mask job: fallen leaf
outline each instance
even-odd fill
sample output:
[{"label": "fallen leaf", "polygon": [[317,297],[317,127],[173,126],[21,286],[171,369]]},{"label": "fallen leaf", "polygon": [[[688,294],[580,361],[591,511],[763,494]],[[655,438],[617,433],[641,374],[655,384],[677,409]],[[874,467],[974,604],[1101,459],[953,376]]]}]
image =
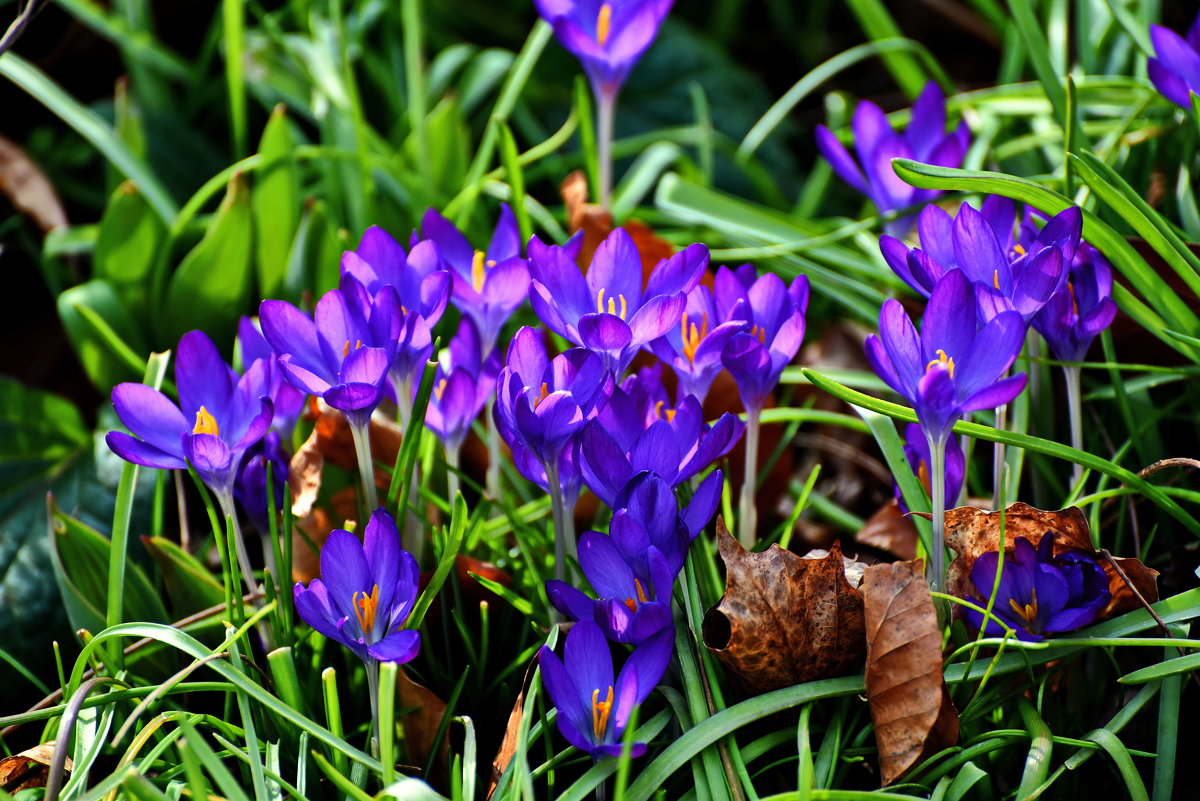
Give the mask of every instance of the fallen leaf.
[{"label": "fallen leaf", "polygon": [[[1057,555],[1074,550],[1082,550],[1093,556],[1107,574],[1112,599],[1097,618],[1102,620],[1142,607],[1141,603],[1110,561],[1095,551],[1086,516],[1076,507],[1054,511],[1041,510],[1023,503],[1016,503],[1005,509],[1005,552],[1010,553],[1015,546],[1016,537],[1024,537],[1036,548],[1046,533],[1055,532],[1053,553]],[[947,592],[956,596],[980,598],[970,579],[970,573],[978,556],[986,552],[999,550],[1000,512],[983,510],[972,507],[961,507],[945,512],[946,544],[958,554],[947,569]],[[1157,571],[1147,567],[1137,559],[1113,557],[1149,604],[1158,601]]]},{"label": "fallen leaf", "polygon": [[886,787],[926,757],[954,744],[958,738],[958,717],[942,675],[942,634],[924,573],[923,560],[874,565],[866,569],[862,586],[864,603],[867,652],[865,675],[866,691],[874,723],[882,783]]},{"label": "fallen leaf", "polygon": [[320,576],[319,550],[334,527],[330,516],[324,507],[315,507],[306,517],[295,519],[295,529],[292,535],[293,548],[292,567],[292,581],[306,583]]},{"label": "fallen leaf", "polygon": [[520,734],[521,722],[523,718],[526,695],[538,664],[536,657],[530,659],[523,677],[521,687],[509,716],[501,744],[493,760],[491,774],[486,798],[490,801],[500,780],[516,752]]},{"label": "fallen leaf", "polygon": [[[568,228],[572,234],[582,229],[584,240],[578,259],[581,268],[586,269],[591,263],[595,250],[615,227],[611,213],[602,205],[588,202],[589,192],[587,180],[583,172],[578,170],[569,174],[560,185],[560,192],[566,208]],[[658,237],[647,225],[635,220],[628,220],[621,225],[633,240],[641,256],[644,280],[658,263],[674,254],[674,246]],[[711,286],[711,277],[707,280]]]},{"label": "fallen leaf", "polygon": [[36,163],[16,144],[0,135],[0,191],[8,196],[14,208],[30,216],[43,232],[68,224],[67,215],[54,187]]},{"label": "fallen leaf", "polygon": [[[6,793],[13,794],[20,790],[46,787],[49,771],[54,755],[55,742],[38,745],[12,756],[0,759],[0,786]],[[65,772],[70,773],[73,768],[72,760],[68,756],[65,761]]]},{"label": "fallen leaf", "polygon": [[747,552],[730,536],[721,517],[717,522],[718,549],[727,569],[726,590],[720,602],[706,613],[702,628],[705,644],[749,692],[760,693],[805,682],[853,673],[862,665],[864,651],[862,595],[847,582],[839,545],[835,543],[824,559],[805,559],[774,544],[764,553]]},{"label": "fallen leaf", "polygon": [[436,747],[438,753],[434,763],[434,774],[444,774],[448,765],[447,758],[449,747],[448,730],[444,732],[440,742],[435,742],[438,730],[447,709],[445,702],[426,687],[414,681],[402,666],[397,674],[396,689],[396,706],[404,710],[397,718],[402,729],[408,758],[414,765],[423,766],[428,762],[430,755]]},{"label": "fallen leaf", "polygon": [[896,499],[892,498],[875,512],[865,523],[855,538],[856,542],[891,554],[903,560],[910,560],[916,558],[918,537],[916,527],[910,518],[901,512]]}]

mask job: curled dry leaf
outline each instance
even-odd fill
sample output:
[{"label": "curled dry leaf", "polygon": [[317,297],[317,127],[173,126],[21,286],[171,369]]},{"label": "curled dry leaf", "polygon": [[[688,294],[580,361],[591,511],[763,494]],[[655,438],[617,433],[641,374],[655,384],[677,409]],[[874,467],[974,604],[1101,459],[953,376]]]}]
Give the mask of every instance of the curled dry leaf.
[{"label": "curled dry leaf", "polygon": [[718,549],[727,569],[726,591],[720,602],[706,613],[702,628],[705,644],[749,692],[760,693],[805,682],[853,673],[861,666],[864,653],[862,596],[846,579],[839,545],[835,543],[824,559],[804,559],[773,544],[765,553],[746,552],[729,534],[721,517],[717,521]]},{"label": "curled dry leaf", "polygon": [[407,757],[413,764],[422,766],[426,764],[431,753],[437,748],[437,756],[434,763],[434,774],[445,775],[449,745],[448,730],[443,735],[440,742],[436,742],[437,732],[447,708],[445,702],[429,689],[413,680],[402,666],[397,674],[396,689],[396,702],[398,707],[404,710],[397,718],[403,731]]},{"label": "curled dry leaf", "polygon": [[[493,760],[492,769],[486,798],[490,801],[500,780],[517,751],[526,698],[533,676],[538,664],[534,656],[528,664],[522,680],[521,687],[509,716],[501,744]],[[560,626],[560,634],[564,634],[568,627]]]},{"label": "curled dry leaf", "polygon": [[[24,789],[45,787],[54,753],[55,742],[38,745],[14,755],[0,760],[0,788],[11,794]],[[64,769],[69,773],[73,768],[71,759],[67,756]]]},{"label": "curled dry leaf", "polygon": [[867,651],[865,687],[874,723],[882,782],[886,787],[926,757],[956,743],[958,736],[958,717],[942,675],[942,634],[924,575],[923,559],[906,562],[872,565],[865,571],[862,590],[864,600]]},{"label": "curled dry leaf", "polygon": [[903,560],[910,560],[916,558],[918,537],[916,527],[910,518],[900,511],[897,501],[893,497],[875,512],[865,523],[856,536],[856,542],[894,555]]},{"label": "curled dry leaf", "polygon": [[54,187],[39,166],[17,145],[0,135],[0,192],[8,196],[14,208],[29,215],[43,232],[68,224],[67,215]]},{"label": "curled dry leaf", "polygon": [[[1075,507],[1054,511],[1041,510],[1023,503],[1015,503],[1005,510],[1005,551],[1011,553],[1017,537],[1025,537],[1035,548],[1047,533],[1055,532],[1053,553],[1057,555],[1073,550],[1082,550],[1092,555],[1107,573],[1112,599],[1097,618],[1103,620],[1141,607],[1141,602],[1110,561],[1095,551],[1087,520],[1082,511]],[[983,510],[972,507],[962,507],[945,512],[946,544],[958,554],[947,569],[947,592],[960,597],[978,597],[969,576],[976,560],[982,553],[999,550],[1000,512]],[[1147,603],[1158,601],[1157,571],[1147,567],[1138,558],[1114,558]]]}]

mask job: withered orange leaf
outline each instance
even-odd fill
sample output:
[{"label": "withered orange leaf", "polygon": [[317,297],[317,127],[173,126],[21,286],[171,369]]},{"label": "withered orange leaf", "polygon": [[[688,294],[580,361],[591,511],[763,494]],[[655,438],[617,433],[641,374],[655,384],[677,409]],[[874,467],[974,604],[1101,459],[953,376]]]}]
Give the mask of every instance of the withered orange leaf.
[{"label": "withered orange leaf", "polygon": [[[54,741],[32,747],[15,755],[0,759],[0,787],[8,793],[15,793],[20,790],[45,787],[56,746]],[[65,763],[65,770],[68,774],[73,768],[71,758],[67,757]]]},{"label": "withered orange leaf", "polygon": [[718,549],[727,569],[726,590],[720,602],[706,613],[702,628],[705,644],[731,672],[736,681],[749,691],[760,693],[805,682],[853,673],[861,666],[864,654],[862,594],[847,582],[839,545],[835,543],[824,559],[804,559],[773,544],[765,553],[746,552],[730,535],[721,517],[717,521]]},{"label": "withered orange leaf", "polygon": [[[1011,552],[1018,537],[1024,537],[1036,548],[1046,533],[1055,533],[1053,551],[1055,555],[1074,550],[1082,550],[1093,555],[1108,576],[1112,599],[1097,618],[1104,619],[1141,607],[1141,603],[1110,561],[1095,552],[1086,516],[1076,507],[1054,511],[1041,510],[1024,503],[1014,503],[1004,511],[1005,551]],[[972,507],[961,507],[946,512],[946,544],[958,554],[947,569],[947,592],[962,597],[981,597],[975,591],[969,575],[976,560],[982,553],[999,550],[1001,512],[986,511]],[[1139,559],[1116,559],[1137,590],[1150,604],[1158,600],[1157,580],[1158,572],[1142,564]]]},{"label": "withered orange leaf", "polygon": [[894,555],[904,560],[910,560],[916,557],[918,536],[916,528],[911,519],[901,512],[897,501],[893,498],[877,510],[865,523],[855,538],[856,542]]},{"label": "withered orange leaf", "polygon": [[[589,190],[586,177],[582,171],[577,170],[569,174],[560,185],[560,194],[563,198],[567,214],[568,229],[572,233],[583,230],[584,239],[577,263],[585,270],[590,264],[596,249],[615,227],[611,213],[602,205],[588,202]],[[658,263],[674,254],[675,249],[671,244],[660,238],[645,224],[635,220],[627,220],[621,225],[631,237],[640,254],[643,268],[643,280]]]},{"label": "withered orange leaf", "polygon": [[942,675],[942,634],[924,573],[923,559],[906,562],[872,565],[866,569],[862,586],[864,602],[867,651],[865,687],[874,723],[882,783],[888,786],[926,757],[954,744],[958,738],[958,717]]},{"label": "withered orange leaf", "polygon": [[448,733],[444,733],[439,743],[434,741],[447,708],[445,702],[429,689],[413,680],[402,666],[397,674],[396,689],[396,705],[404,711],[397,717],[403,732],[408,759],[416,765],[424,765],[436,747],[438,754],[434,764],[435,773],[444,773],[447,766],[446,758],[449,748]]},{"label": "withered orange leaf", "polygon": [[[509,716],[501,744],[494,759],[486,798],[490,801],[500,780],[517,750],[526,697],[534,672],[538,665],[536,657],[530,660],[523,677],[521,687]],[[560,626],[560,635],[567,629]]]}]

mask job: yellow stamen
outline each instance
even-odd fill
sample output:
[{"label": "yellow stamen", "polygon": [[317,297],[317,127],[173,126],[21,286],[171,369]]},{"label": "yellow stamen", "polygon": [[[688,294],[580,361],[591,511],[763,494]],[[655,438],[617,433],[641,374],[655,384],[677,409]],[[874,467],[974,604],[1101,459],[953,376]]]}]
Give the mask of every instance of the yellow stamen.
[{"label": "yellow stamen", "polygon": [[439,381],[439,382],[433,391],[436,398],[439,402],[442,398],[447,384],[448,379],[444,378]]},{"label": "yellow stamen", "polygon": [[637,599],[629,598],[625,599],[624,603],[631,612],[637,612],[638,603],[647,603],[647,598],[643,586],[640,582],[640,579],[635,578],[635,583]]},{"label": "yellow stamen", "polygon": [[665,401],[660,400],[655,403],[655,414],[658,419],[665,419],[669,422],[672,422],[677,411],[673,409],[664,409]]},{"label": "yellow stamen", "polygon": [[627,313],[627,301],[623,294],[619,294],[618,298],[620,302],[620,309],[617,313],[616,300],[612,298],[608,298],[607,309],[605,307],[604,301],[605,289],[601,288],[598,294],[597,305],[598,313],[606,313],[615,315],[624,321]]},{"label": "yellow stamen", "polygon": [[1072,313],[1078,317],[1079,313],[1076,295],[1074,290],[1073,281],[1068,280],[1067,286],[1072,305]]},{"label": "yellow stamen", "polygon": [[208,411],[205,406],[202,405],[196,415],[196,421],[193,430],[193,434],[206,434],[219,435],[219,428],[216,420]]},{"label": "yellow stamen", "polygon": [[541,384],[539,395],[534,399],[533,408],[536,409],[537,407],[549,394],[547,381]]},{"label": "yellow stamen", "polygon": [[596,26],[596,40],[599,45],[604,47],[609,35],[611,25],[612,9],[611,4],[606,2],[601,5],[598,14]]},{"label": "yellow stamen", "polygon": [[694,363],[695,355],[702,340],[707,336],[708,330],[707,314],[703,313],[701,325],[698,329],[694,322],[689,322],[688,314],[685,312],[682,317],[681,334],[683,345],[683,353],[688,359],[690,363]]},{"label": "yellow stamen", "polygon": [[[347,357],[351,349],[351,344],[348,339],[344,345],[343,358]],[[363,346],[362,340],[356,340],[353,349],[357,350]]]},{"label": "yellow stamen", "polygon": [[994,271],[993,280],[994,287],[996,290],[1000,290],[1000,286],[998,274],[998,270]]},{"label": "yellow stamen", "polygon": [[[476,250],[473,257],[471,270],[472,284],[476,292],[481,291],[484,283],[485,273],[485,254],[481,251]],[[492,266],[493,262],[486,266]]]},{"label": "yellow stamen", "polygon": [[1026,252],[1025,248],[1019,244],[1015,244],[1014,249],[1015,253],[1019,255],[1024,255]]},{"label": "yellow stamen", "polygon": [[765,345],[765,328],[754,325],[749,332],[751,336],[756,338]]},{"label": "yellow stamen", "polygon": [[364,636],[369,636],[373,632],[379,597],[379,586],[375,584],[369,595],[365,592],[355,592],[353,599],[355,613]]},{"label": "yellow stamen", "polygon": [[1014,612],[1027,624],[1033,623],[1037,616],[1038,612],[1038,605],[1036,595],[1036,588],[1031,591],[1031,602],[1023,606],[1018,604],[1015,599],[1010,599],[1010,605]]},{"label": "yellow stamen", "polygon": [[600,689],[593,690],[593,731],[597,741],[604,740],[608,720],[611,713],[613,701],[613,686],[609,684],[605,701],[599,701]]},{"label": "yellow stamen", "polygon": [[955,367],[953,358],[948,356],[944,350],[940,349],[934,351],[938,354],[938,358],[929,361],[926,367],[927,372],[932,369],[934,365],[941,364],[945,365],[949,372],[950,377],[954,378],[954,371]]}]

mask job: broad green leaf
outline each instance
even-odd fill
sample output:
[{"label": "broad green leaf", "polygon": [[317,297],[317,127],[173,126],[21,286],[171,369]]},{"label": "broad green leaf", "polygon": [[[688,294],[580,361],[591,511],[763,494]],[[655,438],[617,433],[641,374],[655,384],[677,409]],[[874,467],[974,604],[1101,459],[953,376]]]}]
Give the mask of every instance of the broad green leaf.
[{"label": "broad green leaf", "polygon": [[166,226],[133,183],[127,180],[117,188],[111,197],[100,222],[93,257],[93,277],[108,281],[117,292],[125,308],[138,317],[144,315],[149,298],[148,283],[158,251],[166,235]]},{"label": "broad green leaf", "polygon": [[209,570],[197,559],[174,542],[162,537],[143,537],[142,542],[160,570],[167,595],[169,599],[173,618],[178,619],[224,602],[224,589]]},{"label": "broad green leaf", "polygon": [[[105,611],[109,589],[107,580],[110,545],[109,539],[87,524],[64,512],[51,494],[47,501],[50,524],[53,562],[60,591],[73,629],[85,628],[94,633],[105,628]],[[126,564],[125,583],[119,590],[124,594],[125,614],[134,619],[167,623],[168,616],[156,591],[138,564],[130,562]]]},{"label": "broad green leaf", "polygon": [[258,290],[262,297],[285,299],[294,301],[299,299],[285,294],[288,259],[299,222],[301,207],[299,170],[294,157],[296,143],[289,126],[284,106],[278,105],[272,113],[264,130],[258,152],[264,164],[255,174],[251,196],[253,213]]},{"label": "broad green leaf", "polygon": [[122,381],[139,380],[144,366],[144,359],[138,356],[147,350],[142,333],[112,284],[103,279],[95,279],[66,290],[58,296],[56,303],[59,317],[83,368],[94,386],[105,394]]},{"label": "broad green leaf", "polygon": [[444,200],[453,196],[464,185],[469,156],[470,136],[464,123],[460,107],[454,99],[448,98],[438,103],[425,118],[423,127],[426,138],[422,139],[414,133],[405,141],[404,152],[410,164],[418,164],[422,156],[420,148],[424,144],[429,165],[429,176],[436,183],[426,187],[413,187],[412,183],[421,181],[421,172],[417,170],[407,177],[410,189],[415,196]]},{"label": "broad green leaf", "polygon": [[251,273],[253,229],[249,195],[244,178],[236,175],[230,182],[227,193],[202,240],[187,254],[170,280],[165,301],[159,317],[159,331],[163,338],[173,342],[189,330],[203,329],[218,345],[232,341],[238,316],[247,309],[252,286]]}]

